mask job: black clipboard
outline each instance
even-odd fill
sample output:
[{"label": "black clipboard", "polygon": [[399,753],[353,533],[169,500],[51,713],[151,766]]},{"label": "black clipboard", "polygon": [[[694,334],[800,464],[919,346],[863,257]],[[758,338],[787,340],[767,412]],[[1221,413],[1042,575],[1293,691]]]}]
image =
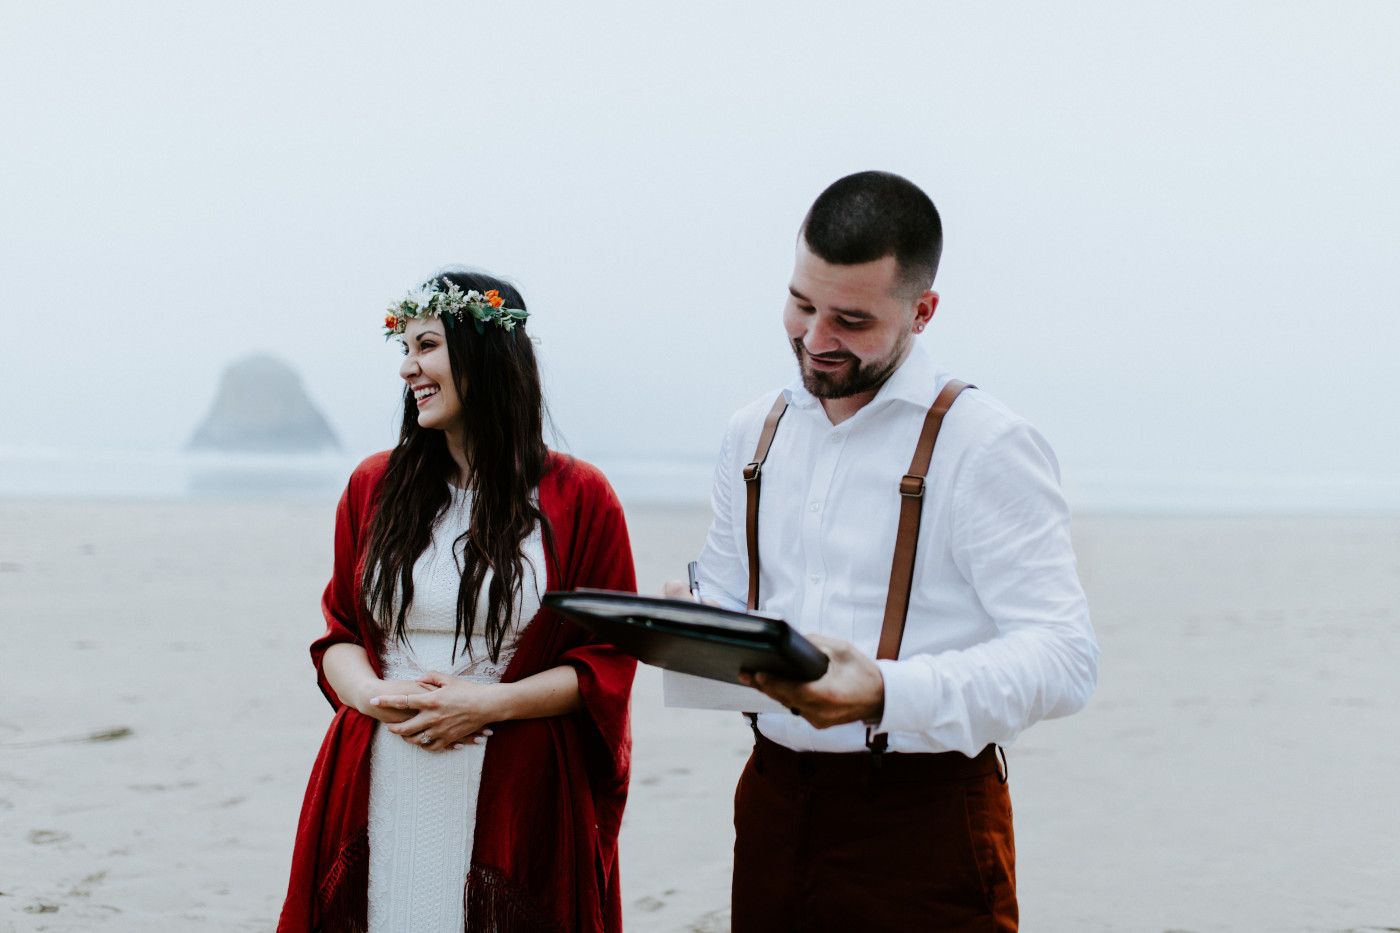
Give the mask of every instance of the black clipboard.
[{"label": "black clipboard", "polygon": [[580,589],[573,591],[549,591],[542,596],[543,605],[575,622],[628,655],[650,665],[725,682],[739,683],[739,673],[765,672],[804,683],[822,677],[828,666],[828,657],[781,619],[718,608],[685,600],[676,600],[603,590]]}]

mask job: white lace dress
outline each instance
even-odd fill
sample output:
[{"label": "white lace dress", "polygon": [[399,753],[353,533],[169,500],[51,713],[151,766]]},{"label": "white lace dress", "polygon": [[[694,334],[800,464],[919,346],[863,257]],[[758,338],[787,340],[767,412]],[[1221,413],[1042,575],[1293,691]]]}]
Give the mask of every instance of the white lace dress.
[{"label": "white lace dress", "polygon": [[[486,745],[468,745],[461,750],[425,751],[379,726],[372,742],[369,814],[368,930],[372,933],[460,933],[464,928],[464,888],[472,850],[478,792]],[[526,542],[522,592],[497,662],[492,663],[481,633],[485,626],[486,600],[479,602],[470,655],[461,649],[453,660],[455,616],[460,573],[451,552],[453,541],[468,528],[472,493],[453,488],[451,506],[435,528],[432,543],[414,566],[414,598],[406,618],[408,645],[391,642],[382,661],[385,679],[414,679],[432,669],[481,683],[498,683],[512,656],[522,628],[539,610],[546,557],[538,528]]]}]

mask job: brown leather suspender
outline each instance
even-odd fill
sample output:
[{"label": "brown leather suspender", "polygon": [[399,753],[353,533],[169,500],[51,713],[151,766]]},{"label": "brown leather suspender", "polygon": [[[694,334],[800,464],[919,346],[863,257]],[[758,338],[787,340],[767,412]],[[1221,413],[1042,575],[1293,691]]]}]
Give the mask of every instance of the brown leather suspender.
[{"label": "brown leather suspender", "polygon": [[922,503],[931,456],[945,415],[958,396],[970,384],[956,379],[948,382],[939,394],[927,413],[909,470],[899,483],[901,506],[888,594],[876,659],[897,659],[906,622],[921,515]]},{"label": "brown leather suspender", "polygon": [[[888,594],[876,658],[897,659],[907,618],[923,499],[931,456],[945,415],[962,391],[974,387],[960,380],[951,380],[942,389],[926,415],[909,469],[899,482],[901,506]],[[749,563],[749,611],[755,610],[758,605],[759,563],[757,524],[761,467],[768,454],[779,422],[786,409],[786,397],[780,394],[766,418],[753,459],[743,470],[747,491],[746,531]],[[867,742],[872,751],[883,752],[887,746],[887,736],[881,733]]]},{"label": "brown leather suspender", "polygon": [[749,582],[747,607],[749,611],[757,610],[759,594],[758,512],[762,465],[767,456],[780,421],[787,407],[786,395],[781,392],[767,416],[752,461],[743,468],[747,499],[746,528],[749,574]]},{"label": "brown leather suspender", "polygon": [[[945,415],[962,391],[970,387],[968,383],[955,379],[948,382],[936,398],[926,415],[909,469],[899,484],[901,503],[889,588],[876,659],[897,659],[906,623],[926,479],[933,450]],[[868,729],[867,746],[878,755],[888,748],[888,734],[882,733],[871,736]]]}]

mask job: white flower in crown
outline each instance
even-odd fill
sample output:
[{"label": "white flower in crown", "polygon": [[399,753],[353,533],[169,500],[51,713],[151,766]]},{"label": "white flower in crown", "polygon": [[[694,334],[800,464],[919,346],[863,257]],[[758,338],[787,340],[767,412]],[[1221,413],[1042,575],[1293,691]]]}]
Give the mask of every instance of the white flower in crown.
[{"label": "white flower in crown", "polygon": [[437,289],[431,284],[408,292],[404,302],[405,304],[412,303],[418,308],[426,311],[437,293]]},{"label": "white flower in crown", "polygon": [[439,317],[449,328],[469,317],[478,334],[484,334],[485,323],[493,323],[509,332],[529,316],[523,309],[512,309],[504,307],[504,301],[494,289],[483,294],[474,290],[463,291],[449,279],[444,290],[433,280],[417,289],[409,292],[405,298],[389,307],[384,323],[386,339],[397,337],[401,339],[409,320]]}]

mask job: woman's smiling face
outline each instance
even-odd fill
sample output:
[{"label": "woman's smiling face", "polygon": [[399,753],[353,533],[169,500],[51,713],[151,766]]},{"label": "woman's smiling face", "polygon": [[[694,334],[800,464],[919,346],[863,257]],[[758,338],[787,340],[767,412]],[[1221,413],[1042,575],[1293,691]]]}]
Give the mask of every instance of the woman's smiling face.
[{"label": "woman's smiling face", "polygon": [[443,323],[437,318],[409,320],[403,335],[405,358],[399,372],[415,395],[416,406],[419,427],[443,430],[453,433],[460,430],[462,407],[451,369]]}]

